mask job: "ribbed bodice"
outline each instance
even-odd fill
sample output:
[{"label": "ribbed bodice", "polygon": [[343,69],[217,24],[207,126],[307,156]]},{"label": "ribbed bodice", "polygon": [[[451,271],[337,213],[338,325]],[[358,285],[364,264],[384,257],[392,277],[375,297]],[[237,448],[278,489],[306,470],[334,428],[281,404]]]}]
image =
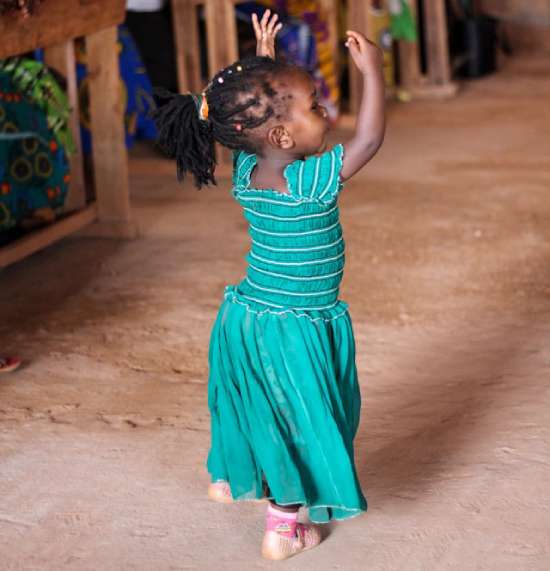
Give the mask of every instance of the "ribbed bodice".
[{"label": "ribbed bodice", "polygon": [[339,178],[342,156],[341,145],[324,155],[293,163],[284,172],[288,182],[289,195],[271,190],[249,189],[250,174],[255,166],[255,155],[242,155],[237,156],[234,183],[234,193],[250,226],[251,248],[247,258],[248,263],[247,276],[237,287],[238,296],[247,301],[264,304],[269,307],[308,310],[323,310],[336,306],[344,267],[344,244],[337,203],[337,194],[340,188]]}]

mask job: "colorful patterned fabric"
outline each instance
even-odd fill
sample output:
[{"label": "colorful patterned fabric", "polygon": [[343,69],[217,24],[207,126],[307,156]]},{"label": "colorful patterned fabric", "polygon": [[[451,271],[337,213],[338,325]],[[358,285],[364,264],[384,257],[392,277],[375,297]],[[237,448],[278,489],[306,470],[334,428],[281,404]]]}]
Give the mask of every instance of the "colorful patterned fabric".
[{"label": "colorful patterned fabric", "polygon": [[329,42],[329,28],[326,17],[318,0],[272,0],[275,8],[303,22],[308,25],[315,38],[315,46],[317,58],[314,74],[317,83],[322,104],[327,108],[331,119],[336,119],[338,112],[340,94],[338,78],[331,46]]},{"label": "colorful patterned fabric", "polygon": [[32,101],[22,95],[9,73],[0,72],[0,230],[3,234],[2,242],[6,237],[6,231],[15,230],[27,220],[32,219],[37,211],[50,212],[53,216],[61,211],[68,190],[69,176],[69,166],[64,148],[59,144],[54,132],[49,125],[46,113]]},{"label": "colorful patterned fabric", "polygon": [[0,61],[0,70],[9,74],[18,92],[32,102],[46,113],[48,126],[53,132],[59,144],[63,146],[68,154],[74,152],[75,148],[69,124],[70,110],[68,98],[46,66],[42,62],[24,58],[15,57]]},{"label": "colorful patterned fabric", "polygon": [[316,0],[265,0],[258,2],[250,2],[236,5],[237,15],[248,20],[254,11],[261,16],[267,7],[275,9],[285,25],[277,37],[278,54],[306,70],[314,77],[319,93],[321,104],[325,106],[332,121],[338,117],[340,93],[335,65],[329,39],[329,29],[325,16]]},{"label": "colorful patterned fabric", "polygon": [[240,153],[235,156],[233,192],[248,222],[252,244],[248,259],[247,277],[237,286],[229,286],[212,332],[210,348],[209,405],[212,422],[212,443],[207,465],[213,481],[228,481],[234,500],[262,498],[264,477],[277,504],[302,504],[308,507],[310,519],[315,522],[349,518],[360,514],[367,506],[358,481],[354,464],[353,441],[359,422],[360,398],[355,361],[355,346],[352,327],[346,304],[337,298],[344,265],[344,247],[337,203],[341,187],[342,145],[322,155],[294,162],[285,169],[289,193],[250,188],[250,177],[256,162],[255,155]]},{"label": "colorful patterned fabric", "polygon": [[388,5],[391,19],[391,32],[394,39],[399,40],[405,40],[411,42],[417,42],[417,32],[416,19],[407,0],[390,0]]}]

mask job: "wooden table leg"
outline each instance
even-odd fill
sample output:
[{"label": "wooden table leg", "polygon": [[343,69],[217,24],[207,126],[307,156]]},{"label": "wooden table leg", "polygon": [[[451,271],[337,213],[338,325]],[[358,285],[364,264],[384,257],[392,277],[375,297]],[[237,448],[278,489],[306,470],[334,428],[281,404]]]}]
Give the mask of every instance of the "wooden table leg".
[{"label": "wooden table leg", "polygon": [[[420,64],[420,54],[418,41],[414,42],[410,42],[405,40],[399,40],[398,45],[400,81],[401,85],[406,88],[416,85],[422,81],[422,74]],[[417,21],[418,8],[417,5],[417,0],[409,0],[409,5],[412,17]]]},{"label": "wooden table leg", "polygon": [[451,83],[451,74],[448,41],[447,23],[444,0],[431,0],[424,3],[424,12],[426,36],[428,68],[428,76],[431,82],[436,85],[443,85]]},{"label": "wooden table leg", "polygon": [[117,27],[111,27],[86,37],[86,50],[87,56],[94,179],[98,214],[98,223],[91,227],[90,233],[107,237],[136,237],[136,228],[131,218],[128,177],[128,159],[125,143],[124,114],[117,44]]},{"label": "wooden table leg", "polygon": [[225,67],[229,65],[238,59],[238,43],[236,23],[235,8],[234,4],[232,0],[205,0],[205,7],[208,56],[209,72],[209,76],[212,77]]},{"label": "wooden table leg", "polygon": [[[231,0],[206,0],[205,6],[209,73],[210,79],[222,69],[235,62],[238,58],[238,41],[235,11],[235,3]],[[231,152],[218,144],[216,150],[218,164],[226,166],[231,164],[232,158]]]},{"label": "wooden table leg", "polygon": [[179,93],[195,92],[199,92],[202,88],[200,57],[199,32],[196,10],[196,3],[191,0],[172,0],[172,20],[175,39],[178,82]]}]

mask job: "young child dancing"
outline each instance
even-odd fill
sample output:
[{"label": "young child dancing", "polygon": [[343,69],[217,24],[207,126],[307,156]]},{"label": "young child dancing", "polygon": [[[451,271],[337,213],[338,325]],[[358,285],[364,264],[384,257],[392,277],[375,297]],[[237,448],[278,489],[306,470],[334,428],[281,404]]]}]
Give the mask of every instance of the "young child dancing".
[{"label": "young child dancing", "polygon": [[363,95],[354,135],[348,141],[325,151],[329,126],[325,109],[318,104],[313,80],[300,68],[275,60],[275,37],[281,26],[268,10],[261,19],[252,18],[257,40],[257,57],[243,59],[217,73],[202,94],[175,95],[161,92],[156,116],[160,145],[176,162],[179,179],[191,172],[198,187],[215,182],[215,141],[234,150],[233,196],[242,207],[251,238],[247,275],[241,283],[226,288],[225,297],[212,331],[209,353],[210,369],[208,395],[212,431],[208,467],[212,479],[208,496],[219,501],[268,499],[266,529],[262,545],[263,557],[281,560],[320,544],[321,536],[317,525],[297,523],[298,508],[307,506],[312,523],[355,517],[367,509],[354,466],[353,440],[359,423],[360,401],[352,326],[346,304],[337,298],[344,267],[344,246],[337,202],[344,181],[355,175],[375,154],[383,141],[385,127],[382,61],[379,49],[358,33],[348,30],[346,46],[363,77]]}]

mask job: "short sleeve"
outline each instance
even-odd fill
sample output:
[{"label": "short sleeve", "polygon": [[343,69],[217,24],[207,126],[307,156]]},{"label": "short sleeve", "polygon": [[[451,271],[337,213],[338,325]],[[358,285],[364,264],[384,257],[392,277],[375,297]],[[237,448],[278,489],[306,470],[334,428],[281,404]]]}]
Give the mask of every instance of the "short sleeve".
[{"label": "short sleeve", "polygon": [[237,188],[247,184],[247,178],[250,168],[253,164],[252,159],[254,155],[241,151],[233,151],[233,173],[232,177],[233,187]]},{"label": "short sleeve", "polygon": [[342,169],[343,153],[343,145],[339,144],[330,150],[319,156],[315,156],[309,157],[303,161],[297,161],[289,166],[287,173],[287,179],[295,195],[299,197],[315,199],[328,203],[335,199],[342,187],[340,175]]}]

